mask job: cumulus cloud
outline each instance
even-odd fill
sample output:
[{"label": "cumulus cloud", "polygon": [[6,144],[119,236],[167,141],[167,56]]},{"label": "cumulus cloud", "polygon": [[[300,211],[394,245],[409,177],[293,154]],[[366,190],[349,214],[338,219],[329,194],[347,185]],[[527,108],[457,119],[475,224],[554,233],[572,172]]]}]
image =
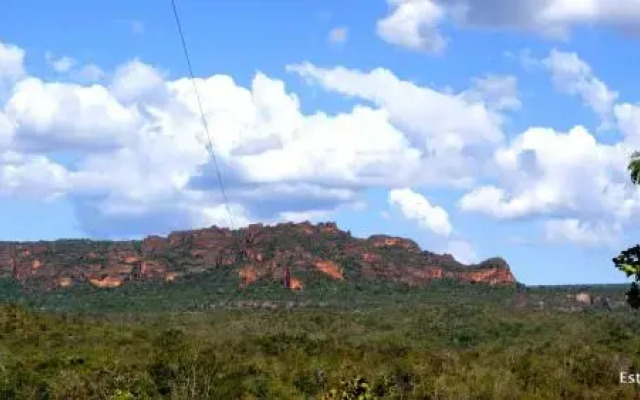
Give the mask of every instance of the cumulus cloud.
[{"label": "cumulus cloud", "polygon": [[[459,148],[465,144],[492,143],[500,142],[502,138],[500,115],[490,111],[482,101],[470,101],[456,94],[443,92],[427,87],[420,87],[408,81],[401,80],[390,71],[382,68],[366,72],[339,67],[328,69],[315,66],[309,63],[289,66],[289,70],[293,71],[328,90],[334,91],[344,95],[369,101],[388,111],[390,120],[417,135],[439,151],[449,147]],[[459,118],[462,114],[466,118]]]},{"label": "cumulus cloud", "polygon": [[413,220],[423,227],[441,236],[449,236],[453,231],[448,214],[442,207],[432,205],[425,197],[409,188],[395,189],[389,192],[388,201],[390,204],[398,208],[405,218]]},{"label": "cumulus cloud", "polygon": [[617,125],[624,138],[624,142],[629,146],[636,149],[640,148],[640,103],[636,104],[624,103],[619,103],[614,106],[614,113]]},{"label": "cumulus cloud", "polygon": [[135,59],[117,68],[110,84],[109,89],[113,96],[121,102],[127,104],[137,101],[144,101],[150,103],[163,99],[166,95],[166,87],[163,75],[159,70],[136,59]]},{"label": "cumulus cloud", "polygon": [[76,60],[72,58],[67,56],[63,56],[58,58],[54,56],[51,52],[47,52],[45,55],[46,60],[50,67],[55,71],[60,73],[64,73],[69,72],[69,70],[77,64]]},{"label": "cumulus cloud", "polygon": [[595,76],[589,65],[579,58],[577,53],[563,52],[553,49],[547,58],[543,60],[543,64],[550,70],[554,84],[560,90],[566,93],[580,96],[584,103],[601,117],[605,126],[611,122],[609,120],[613,111],[613,107],[618,97],[618,93],[610,90],[604,83]]},{"label": "cumulus cloud", "polygon": [[584,127],[577,126],[566,133],[558,132],[548,128],[532,128],[517,137],[507,146],[499,148],[494,155],[494,160],[499,170],[501,186],[488,185],[479,187],[463,196],[459,204],[462,210],[480,212],[499,218],[507,219],[560,212],[575,212],[605,218],[625,218],[637,211],[640,198],[637,192],[627,184],[625,169],[627,150],[624,146],[600,144]]},{"label": "cumulus cloud", "polygon": [[99,67],[93,63],[85,64],[81,64],[74,58],[67,56],[56,57],[52,52],[45,52],[45,58],[48,65],[56,72],[67,77],[73,81],[76,81],[82,83],[91,83],[99,81],[105,76],[105,72]]},{"label": "cumulus cloud", "polygon": [[386,0],[390,7],[390,14],[377,22],[377,32],[380,37],[387,42],[414,50],[432,53],[438,53],[445,49],[446,40],[436,28],[446,15],[443,7],[430,0]]},{"label": "cumulus cloud", "polygon": [[452,255],[455,259],[464,264],[470,264],[477,263],[479,259],[478,255],[472,245],[466,241],[462,240],[450,240],[447,244],[445,252]]},{"label": "cumulus cloud", "polygon": [[[640,192],[630,185],[625,168],[631,149],[623,143],[610,145],[600,144],[584,127],[575,127],[565,134],[551,129],[533,128],[514,139],[509,145],[496,151],[495,162],[499,169],[499,186],[493,185],[480,186],[463,196],[458,204],[461,209],[468,212],[478,212],[500,219],[510,219],[537,216],[564,216],[560,219],[555,218],[544,225],[547,238],[554,240],[572,241],[581,244],[595,245],[612,242],[620,238],[620,231],[640,215]],[[599,221],[609,221],[614,227],[602,225]]]},{"label": "cumulus cloud", "polygon": [[24,75],[24,60],[25,54],[24,50],[14,45],[8,44],[4,44],[0,41],[0,81],[4,80],[11,81],[16,80]]},{"label": "cumulus cloud", "polygon": [[[483,150],[490,149],[503,141],[502,125],[503,116],[480,99],[472,99],[464,92],[459,94],[441,91],[416,85],[408,81],[401,80],[388,70],[379,68],[366,72],[339,67],[329,69],[318,67],[309,63],[288,66],[289,70],[297,73],[311,82],[331,91],[353,98],[361,99],[370,102],[379,107],[381,113],[385,113],[389,122],[403,131],[411,145],[425,153],[422,170],[419,177],[413,177],[412,182],[433,183],[440,181],[468,184],[472,178],[469,172],[480,167],[474,164],[482,159]],[[404,158],[403,164],[411,163],[411,158]]]},{"label": "cumulus cloud", "polygon": [[37,199],[45,198],[53,198],[64,194],[68,188],[68,171],[63,167],[55,163],[50,161],[47,157],[38,155],[28,156],[18,153],[9,151],[0,154],[0,195],[5,196],[18,196]]},{"label": "cumulus cloud", "polygon": [[521,106],[521,102],[518,97],[517,78],[512,75],[503,76],[490,74],[484,77],[474,79],[474,87],[465,94],[471,99],[476,99],[484,101],[490,107],[496,110],[518,110]]},{"label": "cumulus cloud", "polygon": [[619,96],[594,75],[590,66],[575,54],[552,50],[547,58],[535,61],[536,65],[548,69],[557,88],[562,92],[580,96],[587,105],[602,118],[603,124],[617,128],[623,139],[616,143],[601,143],[584,126],[575,126],[567,132],[559,132],[550,128],[534,127],[513,138],[509,143],[498,147],[493,154],[494,180],[478,186],[461,198],[458,205],[464,211],[482,213],[498,219],[509,219],[533,217],[552,218],[544,223],[545,237],[549,240],[595,246],[614,243],[619,240],[625,227],[640,215],[640,193],[629,181],[626,165],[632,151],[640,147],[640,105],[628,103],[616,103]]},{"label": "cumulus cloud", "polygon": [[5,114],[0,112],[0,151],[7,149],[11,145],[13,140],[14,130],[14,125],[13,121],[8,118]]},{"label": "cumulus cloud", "polygon": [[618,243],[622,234],[622,230],[620,226],[616,224],[591,223],[572,218],[566,219],[556,219],[545,222],[544,226],[545,236],[547,240],[554,242],[567,242],[587,246],[612,246]]},{"label": "cumulus cloud", "polygon": [[568,39],[573,27],[597,24],[616,27],[626,31],[638,33],[637,22],[640,18],[640,3],[635,0],[580,0],[487,0],[483,1],[465,0],[387,0],[389,7],[389,13],[380,19],[377,26],[378,35],[387,42],[413,50],[437,52],[442,50],[446,43],[441,32],[443,24],[448,22],[464,28],[511,29],[533,32],[542,36],[558,39]]},{"label": "cumulus cloud", "polygon": [[[419,178],[444,184],[469,172],[463,165],[466,159],[453,159],[458,151],[502,140],[499,116],[478,100],[472,101],[400,80],[388,71],[359,75],[356,89],[363,102],[342,113],[304,113],[297,95],[287,92],[283,82],[258,72],[246,88],[224,74],[196,79],[214,146],[209,149],[191,79],[168,80],[161,70],[135,59],[116,68],[107,83],[86,85],[79,82],[49,82],[33,76],[23,76],[15,82],[0,114],[0,151],[11,151],[14,158],[1,160],[3,195],[18,196],[32,192],[29,186],[38,185],[37,195],[66,195],[75,206],[81,226],[92,235],[129,235],[197,226],[219,219],[223,201],[208,150],[213,150],[219,162],[229,198],[239,224],[254,220],[296,219],[329,214],[343,206],[358,207],[362,191],[371,187],[390,187]],[[404,110],[402,97],[415,95],[425,109],[436,108],[438,126],[431,129],[422,127],[420,109]],[[371,82],[378,85],[372,93],[362,92]],[[469,126],[460,120],[459,114],[469,115]],[[384,93],[389,88],[396,92],[389,98]],[[29,179],[24,170],[44,182]],[[432,176],[423,178],[426,169]]]},{"label": "cumulus cloud", "polygon": [[309,210],[311,211],[291,212],[281,212],[280,217],[285,221],[299,223],[299,222],[312,221],[320,221],[327,218],[333,212],[329,210]]},{"label": "cumulus cloud", "polygon": [[[575,54],[552,50],[547,58],[537,62],[551,71],[554,83],[563,92],[577,95],[609,124],[614,124],[623,135],[623,141],[611,144],[599,143],[594,136],[583,127],[577,126],[564,133],[548,128],[531,128],[515,138],[509,146],[502,146],[494,153],[494,161],[499,170],[500,185],[487,185],[477,188],[463,197],[460,202],[462,210],[483,212],[498,218],[516,218],[534,215],[569,214],[576,217],[550,221],[549,229],[554,229],[553,237],[561,237],[559,230],[575,233],[563,235],[580,242],[578,232],[605,232],[607,237],[612,237],[612,230],[593,222],[598,218],[622,223],[638,212],[639,198],[638,191],[629,184],[626,168],[626,163],[631,152],[640,145],[640,132],[637,128],[640,117],[640,107],[634,104],[616,102],[618,94],[610,89],[594,75],[590,66]],[[595,238],[583,241],[596,242]]]},{"label": "cumulus cloud", "polygon": [[[338,113],[304,112],[299,97],[288,91],[283,81],[258,72],[248,85],[241,85],[228,75],[215,75],[196,79],[213,144],[210,149],[191,80],[184,78],[170,80],[162,70],[138,60],[127,61],[109,74],[109,79],[101,83],[51,82],[23,73],[21,49],[3,45],[19,58],[18,68],[0,70],[12,79],[10,94],[0,104],[0,196],[67,196],[74,206],[81,226],[93,236],[127,236],[214,224],[229,225],[209,151],[214,152],[220,165],[236,227],[254,221],[295,220],[324,218],[342,207],[359,205],[363,191],[372,187],[390,189],[389,201],[405,215],[437,234],[449,238],[453,232],[447,212],[412,189],[432,185],[456,185],[470,188],[459,204],[462,209],[507,219],[539,215],[561,215],[591,224],[601,217],[620,222],[638,212],[639,198],[627,182],[625,164],[630,144],[640,136],[637,126],[639,105],[615,103],[610,110],[626,138],[624,144],[602,145],[585,129],[578,126],[566,133],[544,128],[532,128],[507,143],[502,131],[504,112],[518,107],[517,83],[514,77],[492,76],[476,79],[472,88],[456,93],[417,85],[381,68],[366,72],[340,67],[327,69],[306,62],[288,67],[312,84],[357,101],[352,108]],[[452,239],[452,253],[471,260],[474,250]],[[497,173],[493,182],[482,181],[487,160]],[[593,76],[580,73],[581,80],[593,83]]]},{"label": "cumulus cloud", "polygon": [[91,83],[97,82],[103,79],[106,75],[104,71],[100,67],[93,63],[89,63],[80,67],[76,69],[71,72],[71,78],[75,80],[80,82]]},{"label": "cumulus cloud", "polygon": [[13,93],[5,105],[5,113],[15,124],[15,135],[21,146],[32,149],[67,150],[77,146],[97,148],[114,145],[124,140],[139,127],[140,117],[137,111],[120,103],[107,88],[98,85],[86,86],[69,83],[45,82],[37,78],[30,77],[22,80],[15,85]]}]

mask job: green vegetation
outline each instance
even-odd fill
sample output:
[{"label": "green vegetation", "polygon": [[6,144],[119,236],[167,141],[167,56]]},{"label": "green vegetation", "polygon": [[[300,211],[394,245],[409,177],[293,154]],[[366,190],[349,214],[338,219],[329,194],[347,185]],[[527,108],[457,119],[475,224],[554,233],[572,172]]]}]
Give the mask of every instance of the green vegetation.
[{"label": "green vegetation", "polygon": [[[614,265],[620,270],[625,273],[627,277],[633,277],[634,281],[626,294],[628,304],[635,309],[640,308],[640,290],[636,282],[640,282],[640,245],[637,245],[621,252],[617,257],[613,258]],[[634,185],[640,185],[640,151],[634,151],[630,158],[627,169],[630,175],[631,180]]]},{"label": "green vegetation", "polygon": [[98,289],[87,283],[81,283],[71,288],[47,291],[40,289],[36,282],[30,281],[24,288],[12,278],[0,278],[0,301],[18,304],[32,309],[62,312],[114,313],[200,311],[227,306],[240,302],[254,302],[284,305],[346,309],[394,304],[421,303],[427,302],[431,304],[446,303],[449,296],[457,296],[459,303],[473,303],[481,300],[498,302],[512,298],[516,288],[489,288],[485,285],[467,284],[446,280],[437,281],[421,289],[386,281],[366,281],[355,283],[335,282],[318,271],[310,271],[303,277],[308,284],[302,293],[285,290],[279,283],[260,281],[238,291],[240,280],[233,268],[221,268],[187,276],[172,283],[131,281],[116,289]]},{"label": "green vegetation", "polygon": [[[5,305],[0,307],[0,399],[288,399],[531,399],[632,398],[637,385],[619,385],[619,371],[635,372],[640,366],[640,319],[627,308],[604,311],[594,306],[568,313],[557,308],[536,309],[539,299],[560,308],[579,288],[492,289],[482,285],[463,285],[444,281],[421,290],[381,284],[349,289],[346,285],[319,281],[302,294],[284,292],[278,285],[259,285],[238,292],[230,275],[226,287],[217,280],[199,278],[174,284],[134,284],[113,290],[99,290],[81,286],[70,290],[45,293],[23,293],[15,283],[5,279],[0,288]],[[257,307],[233,309],[230,305],[233,298],[258,304],[281,299],[300,307],[268,309]],[[198,305],[216,302],[226,299],[226,306],[203,308]],[[608,296],[619,289],[602,287],[597,293]],[[520,307],[515,300],[523,295],[531,305]]]}]

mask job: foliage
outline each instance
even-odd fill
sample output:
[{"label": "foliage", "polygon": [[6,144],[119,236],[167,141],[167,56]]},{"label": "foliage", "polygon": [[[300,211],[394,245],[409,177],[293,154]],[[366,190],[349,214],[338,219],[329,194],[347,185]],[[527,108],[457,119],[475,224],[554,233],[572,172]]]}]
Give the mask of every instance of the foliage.
[{"label": "foliage", "polygon": [[[583,312],[569,312],[513,307],[512,298],[525,292],[493,291],[478,285],[456,286],[447,281],[420,292],[382,286],[365,288],[358,296],[339,286],[333,294],[341,301],[353,295],[342,307],[285,309],[210,309],[205,311],[173,312],[166,304],[143,312],[127,311],[126,303],[135,311],[161,300],[162,284],[128,303],[119,291],[78,293],[77,303],[62,297],[66,312],[34,311],[34,303],[54,310],[54,298],[28,300],[32,305],[0,305],[0,399],[72,398],[121,399],[311,399],[315,398],[436,399],[484,398],[488,399],[631,398],[635,387],[616,383],[619,371],[636,371],[640,366],[640,355],[628,350],[640,347],[640,321],[623,310]],[[541,298],[550,304],[567,298],[570,289],[555,291],[526,290],[530,300]],[[81,307],[91,296],[98,296],[108,314]],[[179,296],[167,291],[168,299],[186,305],[185,297],[198,298],[195,291]],[[278,292],[276,288],[264,286],[265,292],[244,292],[245,299],[260,294],[266,298]],[[199,290],[208,290],[207,282]]]},{"label": "foliage", "polygon": [[330,390],[327,394],[322,397],[322,400],[375,400],[376,398],[370,385],[365,378],[360,377],[360,378],[342,380],[339,388]]},{"label": "foliage", "polygon": [[[638,290],[636,282],[640,282],[640,245],[637,245],[621,252],[617,257],[613,258],[613,262],[615,266],[629,277],[633,276],[634,281],[630,289],[626,294],[628,304],[635,309],[640,308],[640,293]],[[631,156],[627,167],[631,180],[634,185],[640,185],[640,151],[635,151]]]},{"label": "foliage", "polygon": [[127,391],[123,391],[119,389],[115,391],[115,392],[110,398],[110,400],[135,400],[135,397],[131,392]]},{"label": "foliage", "polygon": [[634,151],[632,154],[627,168],[630,175],[631,180],[633,184],[640,184],[640,151]]}]

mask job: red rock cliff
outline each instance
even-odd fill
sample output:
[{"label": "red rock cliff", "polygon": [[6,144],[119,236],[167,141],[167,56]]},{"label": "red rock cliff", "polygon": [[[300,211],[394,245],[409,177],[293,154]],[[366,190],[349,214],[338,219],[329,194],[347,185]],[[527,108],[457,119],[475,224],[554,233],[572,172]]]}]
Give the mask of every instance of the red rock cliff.
[{"label": "red rock cliff", "polygon": [[258,224],[236,231],[214,227],[189,231],[174,232],[166,237],[151,236],[141,241],[119,241],[64,240],[33,243],[0,242],[0,274],[11,275],[24,283],[34,279],[46,282],[51,287],[68,287],[81,282],[87,282],[97,287],[119,287],[132,280],[157,280],[174,281],[187,274],[195,274],[214,268],[235,268],[240,286],[250,285],[263,279],[282,282],[284,269],[291,275],[286,286],[293,290],[299,290],[305,286],[305,279],[324,278],[348,283],[355,279],[389,280],[412,285],[420,285],[433,280],[446,278],[497,285],[514,285],[516,281],[505,261],[497,257],[476,265],[465,266],[449,255],[441,255],[422,250],[413,240],[376,234],[366,239],[352,237],[350,233],[340,230],[335,223],[312,224],[305,222],[300,224],[287,223],[270,226]]}]

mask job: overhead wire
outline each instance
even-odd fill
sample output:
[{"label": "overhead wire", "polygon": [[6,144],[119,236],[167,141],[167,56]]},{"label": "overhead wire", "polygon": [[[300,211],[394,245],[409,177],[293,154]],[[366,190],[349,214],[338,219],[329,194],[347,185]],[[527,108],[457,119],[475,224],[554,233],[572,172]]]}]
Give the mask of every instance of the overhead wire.
[{"label": "overhead wire", "polygon": [[223,179],[222,176],[214,149],[212,137],[210,133],[209,128],[202,103],[191,61],[191,58],[186,43],[186,41],[179,14],[175,0],[171,0],[172,8],[179,35],[187,65],[190,79],[192,83],[197,102],[202,124],[206,133],[207,145],[208,143],[207,149],[213,161],[216,171],[218,182],[229,221],[229,227],[232,231],[235,230],[235,226],[233,216],[224,187]]}]

